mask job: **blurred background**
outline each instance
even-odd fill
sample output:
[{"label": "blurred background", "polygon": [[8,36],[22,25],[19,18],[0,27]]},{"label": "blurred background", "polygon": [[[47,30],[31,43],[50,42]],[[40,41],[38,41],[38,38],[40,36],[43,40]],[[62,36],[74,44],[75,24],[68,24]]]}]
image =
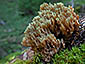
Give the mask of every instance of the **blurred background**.
[{"label": "blurred background", "polygon": [[63,2],[65,6],[72,5],[74,8],[76,13],[80,15],[80,17],[84,16],[85,14],[85,0],[0,0],[0,59],[1,59],[9,54],[13,53],[18,51],[18,52],[23,50],[24,48],[21,44],[22,39],[24,35],[23,36],[24,31],[29,23],[30,23],[33,17],[37,15],[37,13],[39,10],[40,4],[42,4],[44,2],[50,3],[48,2],[54,3],[55,1],[55,3],[59,2]]}]

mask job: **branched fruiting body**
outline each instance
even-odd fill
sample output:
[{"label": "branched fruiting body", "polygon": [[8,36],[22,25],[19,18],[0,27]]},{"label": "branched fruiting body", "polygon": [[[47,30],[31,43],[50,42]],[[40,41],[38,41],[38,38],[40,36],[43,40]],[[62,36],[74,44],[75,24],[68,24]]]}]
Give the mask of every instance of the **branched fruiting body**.
[{"label": "branched fruiting body", "polygon": [[78,21],[79,17],[74,11],[74,10],[71,6],[67,7],[65,7],[62,3],[58,3],[53,5],[50,3],[51,4],[43,3],[40,7],[40,11],[37,13],[39,13],[38,16],[34,17],[32,21],[28,26],[24,33],[25,35],[25,37],[23,39],[22,44],[25,46],[31,47],[34,52],[41,53],[43,57],[43,59],[47,62],[49,62],[52,56],[60,50],[60,49],[65,48],[66,41],[65,43],[64,40],[69,40],[69,39],[75,31],[75,33],[78,33],[80,24],[79,23]]}]

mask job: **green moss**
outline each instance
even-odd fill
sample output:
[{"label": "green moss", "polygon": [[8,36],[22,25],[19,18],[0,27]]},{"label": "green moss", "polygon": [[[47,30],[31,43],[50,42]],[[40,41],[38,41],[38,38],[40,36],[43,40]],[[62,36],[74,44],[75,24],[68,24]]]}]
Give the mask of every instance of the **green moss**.
[{"label": "green moss", "polygon": [[[12,64],[29,64],[32,63],[28,60],[24,60],[16,59],[16,61]],[[8,63],[7,62],[7,64],[8,64]]]},{"label": "green moss", "polygon": [[10,54],[4,58],[0,60],[0,64],[6,64],[17,56],[21,54],[21,52],[15,52],[17,53],[12,53]]},{"label": "green moss", "polygon": [[[63,51],[60,51],[59,54],[55,54],[51,61],[53,64],[84,64],[85,58],[84,60],[85,56],[85,52],[84,54],[85,50],[85,44],[81,44],[80,47],[75,46],[74,48],[73,46],[71,51],[70,51],[67,49]],[[32,63],[30,60],[24,60],[16,59],[16,61],[12,64],[43,64],[42,60],[41,59],[42,57],[39,53],[38,55],[34,56],[33,61]],[[16,56],[21,54],[23,52],[15,52],[17,53],[13,53],[4,58],[5,59],[0,60],[0,64],[8,64],[9,62],[10,61],[16,57]],[[49,64],[49,63],[48,62],[48,64]]]},{"label": "green moss", "polygon": [[54,64],[57,64],[55,63],[60,64],[69,64],[67,63],[72,64],[84,64],[85,58],[84,60],[85,56],[85,52],[84,54],[85,48],[85,44],[83,44],[79,47],[72,47],[72,50],[70,52],[68,49],[64,50],[64,51],[63,53],[61,50],[59,54],[55,54],[54,58],[52,58]]},{"label": "green moss", "polygon": [[[53,64],[84,64],[85,58],[84,60],[85,56],[85,52],[84,54],[85,48],[85,44],[81,44],[80,47],[74,46],[76,47],[72,47],[72,50],[68,51],[70,50],[67,49],[63,51],[60,51],[59,54],[55,54],[51,61]],[[40,55],[35,57],[33,62],[30,64],[43,64],[41,60],[42,57]],[[48,64],[49,64],[49,63],[48,62]]]}]

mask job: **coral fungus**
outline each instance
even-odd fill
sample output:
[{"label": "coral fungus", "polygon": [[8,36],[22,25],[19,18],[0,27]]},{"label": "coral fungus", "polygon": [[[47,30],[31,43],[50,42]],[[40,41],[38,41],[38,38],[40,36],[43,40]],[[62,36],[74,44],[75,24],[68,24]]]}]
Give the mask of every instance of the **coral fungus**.
[{"label": "coral fungus", "polygon": [[[25,37],[23,39],[22,44],[25,46],[31,47],[34,52],[39,53],[43,56],[44,61],[49,62],[52,56],[60,50],[60,49],[65,48],[65,46],[69,43],[65,42],[71,39],[69,38],[71,38],[73,34],[77,34],[74,36],[78,36],[79,34],[79,27],[80,25],[78,21],[79,20],[79,16],[75,13],[73,8],[71,6],[67,7],[62,4],[64,3],[50,4],[52,3],[46,4],[48,3],[43,3],[40,7],[40,11],[38,12],[38,16],[34,17],[32,21],[28,26],[24,33],[25,35]],[[72,41],[71,40],[70,44],[76,43]]]}]

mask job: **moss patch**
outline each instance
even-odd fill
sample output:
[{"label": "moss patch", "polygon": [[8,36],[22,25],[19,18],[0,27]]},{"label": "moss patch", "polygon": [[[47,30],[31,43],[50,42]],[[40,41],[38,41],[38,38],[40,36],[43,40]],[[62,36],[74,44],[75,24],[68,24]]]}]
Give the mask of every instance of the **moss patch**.
[{"label": "moss patch", "polygon": [[[85,50],[85,43],[83,44],[81,44],[80,47],[74,46],[76,47],[72,47],[72,50],[68,51],[70,50],[67,49],[63,51],[61,51],[57,54],[55,54],[50,63],[47,64],[53,63],[54,64],[84,64],[85,58],[84,60],[85,56],[85,52],[84,54]],[[33,62],[32,62],[29,60],[24,60],[16,59],[16,61],[12,64],[42,64],[45,62],[42,61],[42,57],[39,53],[39,55],[35,56],[33,60]],[[0,60],[0,64],[7,64],[18,55],[22,54],[20,53],[22,52],[14,52],[16,53],[12,53],[6,57],[4,59]]]}]

